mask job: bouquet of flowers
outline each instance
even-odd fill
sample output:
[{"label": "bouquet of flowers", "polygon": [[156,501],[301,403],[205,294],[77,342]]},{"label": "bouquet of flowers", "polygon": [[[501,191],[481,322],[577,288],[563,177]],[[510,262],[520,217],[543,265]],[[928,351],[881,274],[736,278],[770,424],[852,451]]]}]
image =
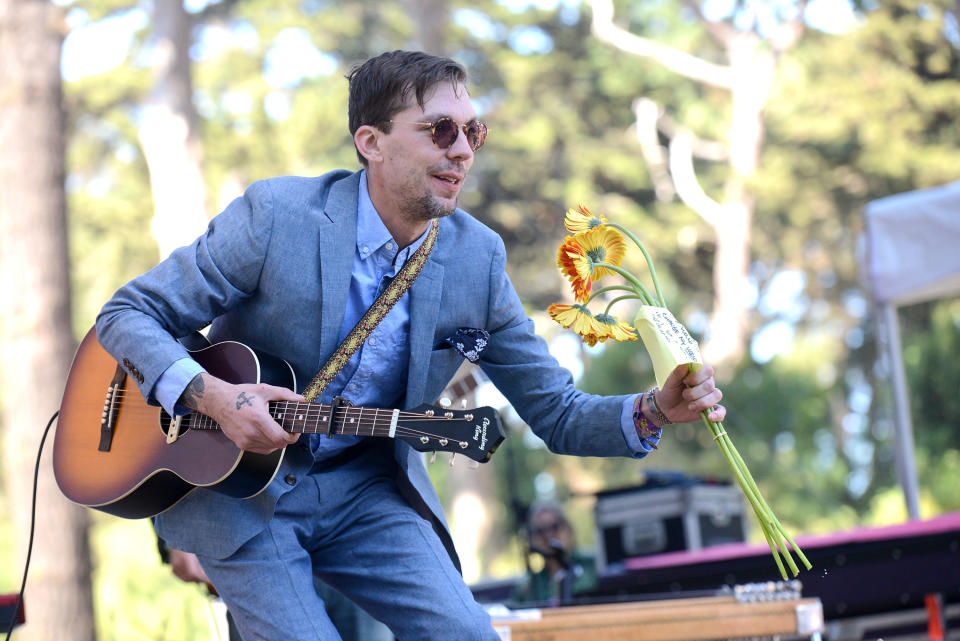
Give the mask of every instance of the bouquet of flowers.
[{"label": "bouquet of flowers", "polygon": [[[595,216],[582,204],[566,213],[565,228],[571,233],[560,246],[557,260],[560,271],[568,279],[577,302],[571,305],[553,304],[547,310],[554,320],[577,333],[590,346],[611,338],[617,341],[632,341],[641,338],[651,357],[657,382],[661,385],[678,365],[687,365],[693,372],[702,367],[698,346],[686,330],[667,309],[651,258],[643,244],[626,228],[601,216]],[[790,553],[791,547],[807,570],[813,567],[795,542],[782,526],[762,496],[757,485],[722,424],[713,422],[704,410],[702,418],[724,456],[755,514],[782,577],[788,579],[781,555],[795,577],[799,570]],[[627,249],[625,237],[634,243],[645,258],[653,288],[653,293],[633,274],[620,266]],[[632,325],[611,315],[612,307],[623,300],[637,300],[640,306]],[[597,297],[610,292],[620,292],[607,305],[602,313],[593,314],[588,307]],[[620,275],[625,284],[613,285],[594,291],[594,282],[611,275]]]}]

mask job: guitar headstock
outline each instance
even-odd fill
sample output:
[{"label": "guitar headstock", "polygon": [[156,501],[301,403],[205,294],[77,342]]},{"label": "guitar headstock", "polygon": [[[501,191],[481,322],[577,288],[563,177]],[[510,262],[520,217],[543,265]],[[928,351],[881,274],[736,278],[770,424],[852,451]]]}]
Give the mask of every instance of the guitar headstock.
[{"label": "guitar headstock", "polygon": [[417,450],[423,452],[443,451],[461,454],[481,463],[487,462],[504,438],[499,415],[492,407],[485,407],[463,410],[446,409],[424,404],[401,414],[398,420],[395,437],[404,440]]}]

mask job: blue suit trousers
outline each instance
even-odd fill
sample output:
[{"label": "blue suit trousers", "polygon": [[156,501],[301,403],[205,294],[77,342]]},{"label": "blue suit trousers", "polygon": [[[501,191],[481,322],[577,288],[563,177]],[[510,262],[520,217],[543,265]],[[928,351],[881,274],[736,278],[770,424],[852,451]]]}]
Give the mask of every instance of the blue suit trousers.
[{"label": "blue suit trousers", "polygon": [[355,458],[341,464],[317,463],[304,478],[287,478],[295,487],[279,499],[274,517],[266,528],[224,560],[199,555],[200,562],[232,613],[244,641],[340,641],[340,637],[324,611],[324,604],[314,588],[313,574],[339,591],[386,624],[400,641],[476,640],[493,641],[498,638],[485,611],[475,600],[429,522],[419,515],[402,496],[396,483],[397,467],[390,448],[371,447]]}]

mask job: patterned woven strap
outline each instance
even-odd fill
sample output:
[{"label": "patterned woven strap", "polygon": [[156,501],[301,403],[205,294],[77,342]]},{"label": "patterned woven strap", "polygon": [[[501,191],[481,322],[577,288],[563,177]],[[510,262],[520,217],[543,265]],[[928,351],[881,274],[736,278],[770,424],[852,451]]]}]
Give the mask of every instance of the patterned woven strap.
[{"label": "patterned woven strap", "polygon": [[425,240],[389,285],[374,302],[357,324],[350,332],[307,387],[303,394],[307,401],[313,402],[334,378],[359,348],[373,330],[392,308],[416,279],[431,253],[438,233],[439,221],[435,218]]}]

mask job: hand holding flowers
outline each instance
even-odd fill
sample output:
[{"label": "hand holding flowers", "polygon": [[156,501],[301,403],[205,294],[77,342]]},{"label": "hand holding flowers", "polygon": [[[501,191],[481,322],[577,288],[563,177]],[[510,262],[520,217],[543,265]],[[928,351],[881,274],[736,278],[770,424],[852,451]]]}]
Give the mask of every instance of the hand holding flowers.
[{"label": "hand holding flowers", "polygon": [[[782,577],[787,578],[781,555],[795,577],[800,572],[790,553],[790,547],[808,570],[812,567],[806,557],[780,523],[762,496],[746,465],[721,423],[727,412],[718,403],[723,394],[715,387],[712,367],[701,362],[698,345],[667,309],[651,258],[642,243],[628,230],[602,216],[595,216],[581,204],[577,209],[567,211],[565,226],[573,235],[566,238],[559,248],[557,261],[559,269],[569,279],[577,304],[552,304],[547,311],[554,320],[578,333],[587,344],[592,346],[611,338],[617,341],[632,341],[641,336],[653,362],[655,375],[661,388],[655,397],[657,407],[670,422],[690,422],[702,418],[724,456],[755,514]],[[653,293],[634,275],[620,266],[626,251],[625,235],[643,252],[654,289]],[[639,301],[640,305],[632,325],[619,320],[611,314],[612,306],[626,300]],[[620,294],[610,301],[602,313],[594,315],[587,306],[599,297],[612,291]],[[594,281],[613,274],[621,276],[626,283],[593,291]]]},{"label": "hand holding flowers", "polygon": [[683,423],[700,421],[702,412],[707,411],[708,418],[715,422],[721,422],[726,414],[726,409],[718,404],[723,395],[715,385],[713,368],[708,364],[692,372],[686,365],[680,364],[672,371],[656,395],[656,402],[658,407],[672,423]]}]

